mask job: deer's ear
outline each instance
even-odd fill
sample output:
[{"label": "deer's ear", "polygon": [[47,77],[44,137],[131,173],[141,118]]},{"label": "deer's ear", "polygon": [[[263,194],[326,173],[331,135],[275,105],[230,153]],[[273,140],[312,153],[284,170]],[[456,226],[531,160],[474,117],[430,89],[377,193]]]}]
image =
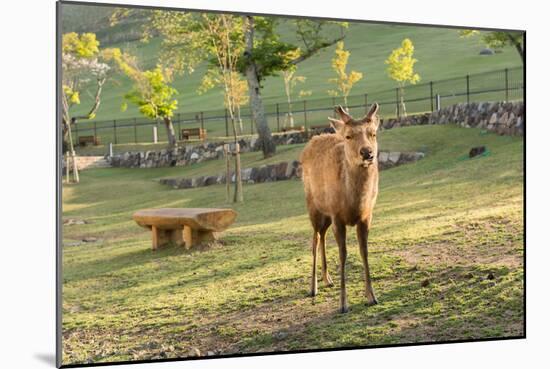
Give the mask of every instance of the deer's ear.
[{"label": "deer's ear", "polygon": [[375,102],[371,107],[369,111],[365,117],[361,120],[363,122],[361,123],[375,122],[377,125],[378,123],[378,118],[379,104]]},{"label": "deer's ear", "polygon": [[328,117],[330,124],[334,129],[337,133],[341,133],[345,125],[346,124],[342,121],[337,119],[331,118],[333,117]]},{"label": "deer's ear", "polygon": [[335,112],[340,116],[341,120],[343,123],[347,123],[351,121],[352,119],[351,115],[340,105],[339,105],[334,108]]}]

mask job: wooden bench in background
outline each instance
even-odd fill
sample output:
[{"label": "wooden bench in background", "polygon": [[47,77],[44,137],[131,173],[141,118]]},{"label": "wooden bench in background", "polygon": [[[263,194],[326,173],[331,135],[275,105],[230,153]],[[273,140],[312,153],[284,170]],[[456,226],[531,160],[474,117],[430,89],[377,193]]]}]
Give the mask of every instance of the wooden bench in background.
[{"label": "wooden bench in background", "polygon": [[331,124],[324,124],[322,125],[313,125],[309,127],[309,131],[311,135],[315,135],[325,133],[334,133],[334,129],[329,125]]},{"label": "wooden bench in background", "polygon": [[96,146],[101,144],[99,137],[93,136],[79,136],[78,141],[78,145],[81,146],[86,146],[89,144],[95,145]]},{"label": "wooden bench in background", "polygon": [[194,245],[215,240],[213,232],[221,232],[231,225],[235,220],[237,213],[231,209],[201,208],[161,208],[157,209],[151,209],[139,210],[132,215],[137,224],[152,231],[152,249],[155,250],[159,247],[171,242],[173,242],[178,245],[185,245],[187,250]]},{"label": "wooden bench in background", "polygon": [[280,132],[293,132],[297,131],[299,132],[303,132],[305,131],[305,127],[303,126],[295,126],[293,127],[285,127],[281,128]]},{"label": "wooden bench in background", "polygon": [[190,140],[188,139],[192,136],[196,136],[201,140],[205,140],[207,136],[207,134],[206,129],[200,128],[183,128],[185,129],[181,129],[179,139],[182,140]]}]

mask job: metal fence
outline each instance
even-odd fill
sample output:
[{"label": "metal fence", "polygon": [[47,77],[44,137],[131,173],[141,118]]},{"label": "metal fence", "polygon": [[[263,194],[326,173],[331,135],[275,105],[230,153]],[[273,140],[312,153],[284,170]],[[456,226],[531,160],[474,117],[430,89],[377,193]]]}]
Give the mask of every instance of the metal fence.
[{"label": "metal fence", "polygon": [[[405,86],[403,95],[407,114],[430,112],[457,103],[481,101],[506,101],[523,99],[524,79],[522,67],[516,67],[419,84]],[[78,121],[73,130],[73,138],[78,144],[80,136],[96,136],[102,144],[154,143],[154,132],[156,128],[158,141],[167,140],[164,123],[141,117],[101,121]],[[232,135],[232,127],[227,110],[221,109],[191,113],[176,113],[173,118],[174,127],[178,133],[183,129],[200,128],[207,129],[208,139],[225,138]],[[332,115],[334,105],[343,104],[343,97],[328,97],[328,98],[293,101],[291,109],[295,127],[302,127],[307,130],[313,126],[327,124],[327,115]],[[371,103],[378,102],[380,106],[380,114],[383,119],[399,116],[404,113],[401,108],[399,90],[396,88],[383,91],[374,91],[359,95],[347,96],[348,108],[352,115],[359,116],[365,113]],[[285,103],[265,104],[265,112],[271,131],[278,132],[288,128],[287,117],[289,106]],[[254,134],[256,130],[249,107],[242,107],[241,112],[243,128],[241,135]]]}]

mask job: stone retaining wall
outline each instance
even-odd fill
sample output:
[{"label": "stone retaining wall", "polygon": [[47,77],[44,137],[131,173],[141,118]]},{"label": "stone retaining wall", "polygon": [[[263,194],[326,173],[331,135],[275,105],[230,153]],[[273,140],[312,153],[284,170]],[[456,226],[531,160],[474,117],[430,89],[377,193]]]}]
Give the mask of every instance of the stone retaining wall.
[{"label": "stone retaining wall", "polygon": [[[256,167],[243,169],[241,174],[243,182],[248,184],[267,182],[271,182],[301,177],[301,166],[299,162],[295,160],[288,162],[284,162]],[[178,189],[201,187],[217,184],[222,184],[226,182],[226,173],[219,173],[218,175],[194,177],[195,178],[169,178],[161,179],[159,183]],[[424,153],[420,152],[380,152],[378,157],[379,167],[381,170],[416,161],[424,157]],[[234,172],[231,172],[231,182],[234,183],[235,179]]]},{"label": "stone retaining wall", "polygon": [[[475,127],[494,131],[500,134],[515,135],[523,135],[525,123],[524,116],[524,102],[483,102],[481,103],[458,104],[447,107],[435,112],[408,116],[397,119],[382,120],[381,126],[386,129],[415,125],[439,124],[454,123],[464,127]],[[175,149],[168,149],[157,151],[135,152],[127,152],[106,158],[112,167],[146,168],[175,166],[183,166],[207,160],[223,158],[223,142],[194,145],[188,145]],[[309,136],[304,132],[295,131],[287,133],[272,135],[277,146],[307,142]],[[241,152],[257,151],[257,138],[248,139],[240,139]],[[233,149],[233,143],[229,143]]]},{"label": "stone retaining wall", "polygon": [[472,127],[484,129],[504,135],[524,135],[525,119],[524,105],[523,101],[517,101],[515,102],[484,102],[462,103],[449,106],[435,112],[408,116],[395,119],[390,119],[382,121],[382,128],[387,129],[415,125],[440,124],[454,123],[464,127]]}]

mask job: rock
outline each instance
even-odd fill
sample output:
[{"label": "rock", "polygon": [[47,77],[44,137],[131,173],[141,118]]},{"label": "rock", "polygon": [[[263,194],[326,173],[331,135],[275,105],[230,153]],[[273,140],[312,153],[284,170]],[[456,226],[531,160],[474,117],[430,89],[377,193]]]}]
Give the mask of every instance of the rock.
[{"label": "rock", "polygon": [[282,332],[276,332],[274,335],[274,337],[278,340],[283,340],[288,337],[288,333],[286,332],[280,331]]},{"label": "rock", "polygon": [[242,170],[242,175],[241,173],[242,180],[243,182],[247,182],[251,177],[252,168],[244,168],[246,169]]},{"label": "rock", "polygon": [[283,180],[287,178],[286,175],[288,164],[287,162],[282,162],[275,165],[275,179],[278,180]]},{"label": "rock", "polygon": [[217,176],[208,176],[204,178],[204,182],[203,184],[204,186],[208,186],[211,185],[216,184],[217,180]]},{"label": "rock", "polygon": [[492,114],[490,119],[489,120],[489,125],[495,125],[497,123],[498,119],[497,113],[496,112]]},{"label": "rock", "polygon": [[191,160],[195,160],[199,159],[199,157],[198,153],[194,152],[192,154],[191,152],[190,158]]},{"label": "rock", "polygon": [[68,218],[70,219],[65,219],[63,222],[63,224],[68,226],[73,225],[79,225],[88,224],[86,221],[78,219],[74,219]]},{"label": "rock", "polygon": [[472,158],[480,155],[486,152],[486,147],[484,146],[478,146],[480,147],[475,147],[470,150],[469,153],[469,157]]},{"label": "rock", "polygon": [[384,162],[388,161],[389,155],[389,153],[387,152],[379,152],[378,159],[379,162]]},{"label": "rock", "polygon": [[90,237],[86,237],[82,239],[83,242],[88,243],[96,242],[99,240],[95,237],[88,236]]},{"label": "rock", "polygon": [[390,151],[388,160],[393,163],[398,163],[399,159],[400,159],[401,153],[399,152],[391,152]]},{"label": "rock", "polygon": [[493,55],[494,53],[495,52],[491,49],[489,48],[486,48],[482,49],[479,53],[479,55]]},{"label": "rock", "polygon": [[200,357],[201,355],[201,353],[199,349],[195,347],[190,347],[187,354],[188,357]]},{"label": "rock", "polygon": [[208,351],[207,354],[207,356],[214,356],[215,354],[215,352],[213,351]]},{"label": "rock", "polygon": [[257,136],[255,136],[250,139],[250,146],[253,150],[257,149],[256,146],[256,144],[258,140]]},{"label": "rock", "polygon": [[67,247],[71,247],[78,246],[82,245],[84,243],[77,241],[73,241],[75,242],[65,242],[64,241],[63,246]]}]

